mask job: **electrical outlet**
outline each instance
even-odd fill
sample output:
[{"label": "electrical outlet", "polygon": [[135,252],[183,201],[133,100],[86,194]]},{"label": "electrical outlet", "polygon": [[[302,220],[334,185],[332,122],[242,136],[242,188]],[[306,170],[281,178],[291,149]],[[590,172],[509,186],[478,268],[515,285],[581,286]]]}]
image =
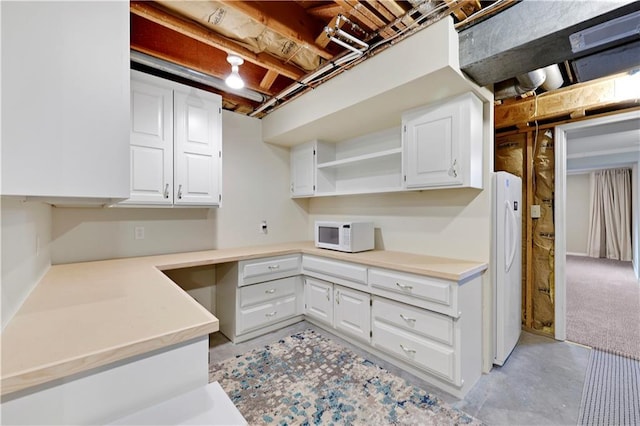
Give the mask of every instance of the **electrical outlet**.
[{"label": "electrical outlet", "polygon": [[138,226],[134,228],[134,236],[135,240],[144,240],[145,236],[145,228],[140,226]]},{"label": "electrical outlet", "polygon": [[531,218],[536,219],[540,218],[541,214],[541,212],[540,205],[531,205]]},{"label": "electrical outlet", "polygon": [[268,227],[267,226],[267,221],[265,220],[263,220],[260,225],[260,232],[264,234],[267,234]]}]

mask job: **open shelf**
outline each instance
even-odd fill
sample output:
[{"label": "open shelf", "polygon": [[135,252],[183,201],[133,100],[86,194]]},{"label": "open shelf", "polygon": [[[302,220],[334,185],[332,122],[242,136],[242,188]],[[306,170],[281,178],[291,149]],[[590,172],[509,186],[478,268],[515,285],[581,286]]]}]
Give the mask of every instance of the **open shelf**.
[{"label": "open shelf", "polygon": [[371,160],[387,157],[390,157],[396,155],[400,155],[403,150],[399,147],[383,151],[370,153],[343,159],[326,162],[318,164],[317,169],[333,168],[357,165],[357,163],[364,162]]}]

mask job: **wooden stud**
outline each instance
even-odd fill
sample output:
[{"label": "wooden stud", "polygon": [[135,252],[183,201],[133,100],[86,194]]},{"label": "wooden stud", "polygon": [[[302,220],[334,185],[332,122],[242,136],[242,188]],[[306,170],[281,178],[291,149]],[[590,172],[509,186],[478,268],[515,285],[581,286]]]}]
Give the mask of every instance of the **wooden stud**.
[{"label": "wooden stud", "polygon": [[445,2],[455,17],[460,21],[464,21],[467,17],[466,13],[462,10],[463,4],[457,0],[445,0]]},{"label": "wooden stud", "polygon": [[[333,0],[339,5],[352,17],[356,19],[371,30],[376,31],[385,26],[385,22],[383,21],[370,11],[366,7],[364,3],[361,3],[357,0]],[[385,38],[393,36],[394,32],[389,29],[384,29],[381,35]]]},{"label": "wooden stud", "polygon": [[585,111],[628,103],[630,99],[623,99],[615,93],[615,80],[627,75],[618,73],[618,75],[578,84],[557,90],[548,92],[531,98],[527,98],[517,102],[506,103],[495,107],[495,129],[531,123],[535,120],[544,120],[569,115],[576,111]]},{"label": "wooden stud", "polygon": [[333,18],[342,12],[342,8],[338,5],[334,3],[329,3],[308,8],[306,11],[309,15],[315,16],[323,20],[323,21],[327,21]]},{"label": "wooden stud", "polygon": [[277,72],[270,70],[269,69],[263,78],[260,83],[260,87],[264,90],[269,90],[272,85],[279,74]]},{"label": "wooden stud", "polygon": [[526,210],[522,210],[526,218],[526,250],[525,255],[526,259],[525,278],[525,327],[530,330],[533,326],[533,220],[531,216],[530,209],[534,202],[534,194],[533,177],[534,173],[533,166],[533,151],[535,132],[526,132],[526,148],[524,154],[524,161],[525,171],[524,169],[526,188],[524,198],[526,199],[525,206]]}]

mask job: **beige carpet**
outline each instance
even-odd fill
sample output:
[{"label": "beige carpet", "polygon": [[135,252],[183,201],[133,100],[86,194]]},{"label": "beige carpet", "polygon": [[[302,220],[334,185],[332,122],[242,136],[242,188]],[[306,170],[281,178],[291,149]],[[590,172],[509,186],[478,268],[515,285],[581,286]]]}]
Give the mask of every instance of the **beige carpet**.
[{"label": "beige carpet", "polygon": [[567,293],[567,340],[583,344],[598,349],[633,358],[640,359],[640,287],[635,277],[631,263],[612,260],[575,256],[567,256],[566,269]]}]

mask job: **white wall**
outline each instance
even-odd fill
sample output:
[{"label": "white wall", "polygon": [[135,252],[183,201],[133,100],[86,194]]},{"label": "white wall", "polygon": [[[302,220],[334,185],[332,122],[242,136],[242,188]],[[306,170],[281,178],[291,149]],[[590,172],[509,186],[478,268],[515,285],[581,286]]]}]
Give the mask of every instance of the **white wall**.
[{"label": "white wall", "polygon": [[45,204],[33,202],[24,202],[18,199],[9,197],[2,197],[1,202],[1,308],[2,330],[4,328],[50,266],[51,208]]},{"label": "white wall", "polygon": [[[239,246],[268,244],[307,239],[307,200],[292,200],[289,195],[289,149],[262,142],[262,121],[223,110],[223,193],[222,206],[217,213],[216,247],[223,248]],[[258,231],[261,220],[266,220],[268,225],[268,234],[263,234]]]},{"label": "white wall", "polygon": [[[289,156],[288,149],[265,144],[261,140],[261,120],[223,111],[223,174],[222,207],[218,209],[176,208],[172,209],[154,208],[53,208],[52,259],[53,264],[166,253],[263,244],[305,239],[307,226],[306,202],[297,202],[289,199]],[[134,240],[134,227],[145,227],[145,240]],[[268,231],[266,235],[258,232],[260,220],[268,220]]]},{"label": "white wall", "polygon": [[590,173],[583,173],[581,174],[568,174],[566,181],[566,207],[567,217],[572,218],[566,222],[566,245],[568,254],[575,254],[586,255],[587,251],[587,246],[590,211]]},{"label": "white wall", "polygon": [[637,163],[632,166],[632,235],[633,263],[636,277],[640,282],[640,193],[639,195],[640,187],[640,162]]}]

